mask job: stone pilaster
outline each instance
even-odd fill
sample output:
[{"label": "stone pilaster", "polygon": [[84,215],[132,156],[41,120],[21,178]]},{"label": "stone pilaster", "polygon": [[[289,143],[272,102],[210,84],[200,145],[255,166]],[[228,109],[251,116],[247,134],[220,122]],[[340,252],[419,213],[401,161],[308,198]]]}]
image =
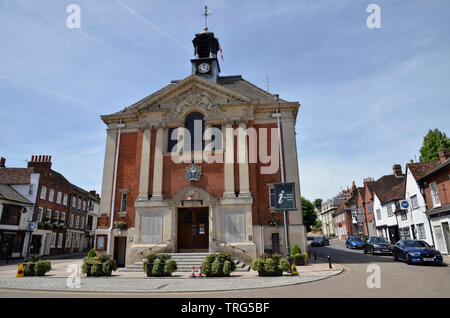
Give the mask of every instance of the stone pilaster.
[{"label": "stone pilaster", "polygon": [[[118,130],[113,128],[107,128],[107,134],[105,152],[102,185],[100,207],[100,213],[110,215],[111,211],[111,205],[113,186],[115,156]],[[71,202],[68,203],[71,204]]]},{"label": "stone pilaster", "polygon": [[224,168],[225,190],[224,197],[228,197],[232,198],[235,197],[234,178],[234,137],[232,123],[227,122],[223,125],[225,129],[225,157]]},{"label": "stone pilaster", "polygon": [[163,167],[163,162],[164,140],[164,128],[160,126],[157,128],[155,149],[154,156],[154,166],[153,183],[153,187],[152,200],[162,200],[162,189]]},{"label": "stone pilaster", "polygon": [[149,185],[150,163],[151,136],[151,131],[149,128],[145,128],[143,134],[142,147],[141,162],[140,171],[139,194],[138,199],[148,200]]},{"label": "stone pilaster", "polygon": [[240,191],[239,196],[250,196],[249,175],[248,153],[247,136],[247,126],[245,122],[239,123],[238,136],[238,153],[239,173],[239,177]]}]

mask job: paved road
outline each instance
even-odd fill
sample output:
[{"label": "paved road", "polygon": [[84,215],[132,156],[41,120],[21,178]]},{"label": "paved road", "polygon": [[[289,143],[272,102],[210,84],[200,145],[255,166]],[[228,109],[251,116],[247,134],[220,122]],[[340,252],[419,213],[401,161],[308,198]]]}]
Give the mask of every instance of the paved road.
[{"label": "paved road", "polygon": [[[365,255],[362,251],[345,249],[343,242],[331,241],[331,245],[326,247],[312,249],[312,259],[314,251],[326,255],[330,255],[332,260],[345,266],[347,271],[339,275],[320,281],[290,286],[260,289],[248,291],[216,292],[181,293],[157,294],[108,294],[108,297],[179,297],[183,298],[190,297],[194,298],[215,297],[221,298],[248,297],[294,297],[298,298],[317,297],[428,297],[450,297],[450,266],[446,267],[409,265],[399,262],[394,262],[391,255]],[[80,297],[80,293],[59,292],[4,291],[0,290],[0,297],[17,297],[21,295],[28,297]],[[380,265],[380,288],[368,288],[367,279],[372,273],[367,273],[367,267],[371,264]],[[106,294],[94,293],[83,293],[83,297],[104,297]]]}]

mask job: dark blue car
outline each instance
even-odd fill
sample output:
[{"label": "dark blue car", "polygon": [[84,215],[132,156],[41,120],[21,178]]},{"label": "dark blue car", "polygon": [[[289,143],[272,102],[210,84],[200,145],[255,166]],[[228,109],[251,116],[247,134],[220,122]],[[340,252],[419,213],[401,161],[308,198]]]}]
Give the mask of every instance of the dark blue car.
[{"label": "dark blue car", "polygon": [[345,243],[346,248],[350,248],[354,249],[356,248],[360,248],[363,246],[364,242],[362,239],[357,236],[352,236],[348,238],[347,239]]},{"label": "dark blue car", "polygon": [[442,265],[443,259],[441,253],[433,248],[425,242],[420,240],[400,240],[394,245],[393,252],[393,257],[395,261],[400,260],[407,262],[409,264],[424,264],[428,263],[431,264]]}]

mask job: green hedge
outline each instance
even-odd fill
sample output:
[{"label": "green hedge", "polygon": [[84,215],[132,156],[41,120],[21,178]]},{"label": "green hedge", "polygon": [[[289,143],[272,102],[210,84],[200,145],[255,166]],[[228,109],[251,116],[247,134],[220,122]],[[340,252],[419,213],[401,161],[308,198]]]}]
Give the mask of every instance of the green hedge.
[{"label": "green hedge", "polygon": [[167,276],[171,276],[171,274],[177,270],[177,263],[173,260],[172,260],[170,255],[166,254],[158,254],[154,253],[146,256],[145,260],[143,262],[143,268],[148,277],[154,276],[159,277]]},{"label": "green hedge", "polygon": [[220,253],[216,254],[209,254],[206,258],[202,263],[201,269],[203,274],[208,277],[227,277],[236,269],[236,265],[231,255],[224,253]]},{"label": "green hedge", "polygon": [[282,276],[284,272],[290,272],[290,265],[288,260],[284,258],[277,254],[271,256],[267,256],[263,255],[262,258],[256,259],[252,262],[251,269],[258,272],[259,276]]}]

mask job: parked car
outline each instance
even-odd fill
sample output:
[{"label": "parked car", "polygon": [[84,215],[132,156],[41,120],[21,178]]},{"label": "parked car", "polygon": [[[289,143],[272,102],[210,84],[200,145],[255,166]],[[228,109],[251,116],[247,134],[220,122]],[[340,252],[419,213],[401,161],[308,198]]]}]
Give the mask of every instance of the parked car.
[{"label": "parked car", "polygon": [[379,237],[371,236],[367,238],[362,247],[364,252],[364,254],[370,253],[373,255],[378,252],[379,253],[392,253],[392,246],[389,241],[385,238],[383,237]]},{"label": "parked car", "polygon": [[314,237],[313,242],[312,241],[311,246],[324,246],[329,245],[329,240],[324,236],[317,236],[319,237]]},{"label": "parked car", "polygon": [[357,248],[361,248],[364,244],[364,242],[360,237],[356,236],[352,236],[348,238],[347,239],[345,243],[346,248],[350,248],[354,249]]},{"label": "parked car", "polygon": [[394,245],[393,250],[393,257],[395,261],[400,260],[407,262],[409,264],[422,264],[427,263],[439,265],[442,265],[443,259],[441,253],[422,240],[400,240]]}]

